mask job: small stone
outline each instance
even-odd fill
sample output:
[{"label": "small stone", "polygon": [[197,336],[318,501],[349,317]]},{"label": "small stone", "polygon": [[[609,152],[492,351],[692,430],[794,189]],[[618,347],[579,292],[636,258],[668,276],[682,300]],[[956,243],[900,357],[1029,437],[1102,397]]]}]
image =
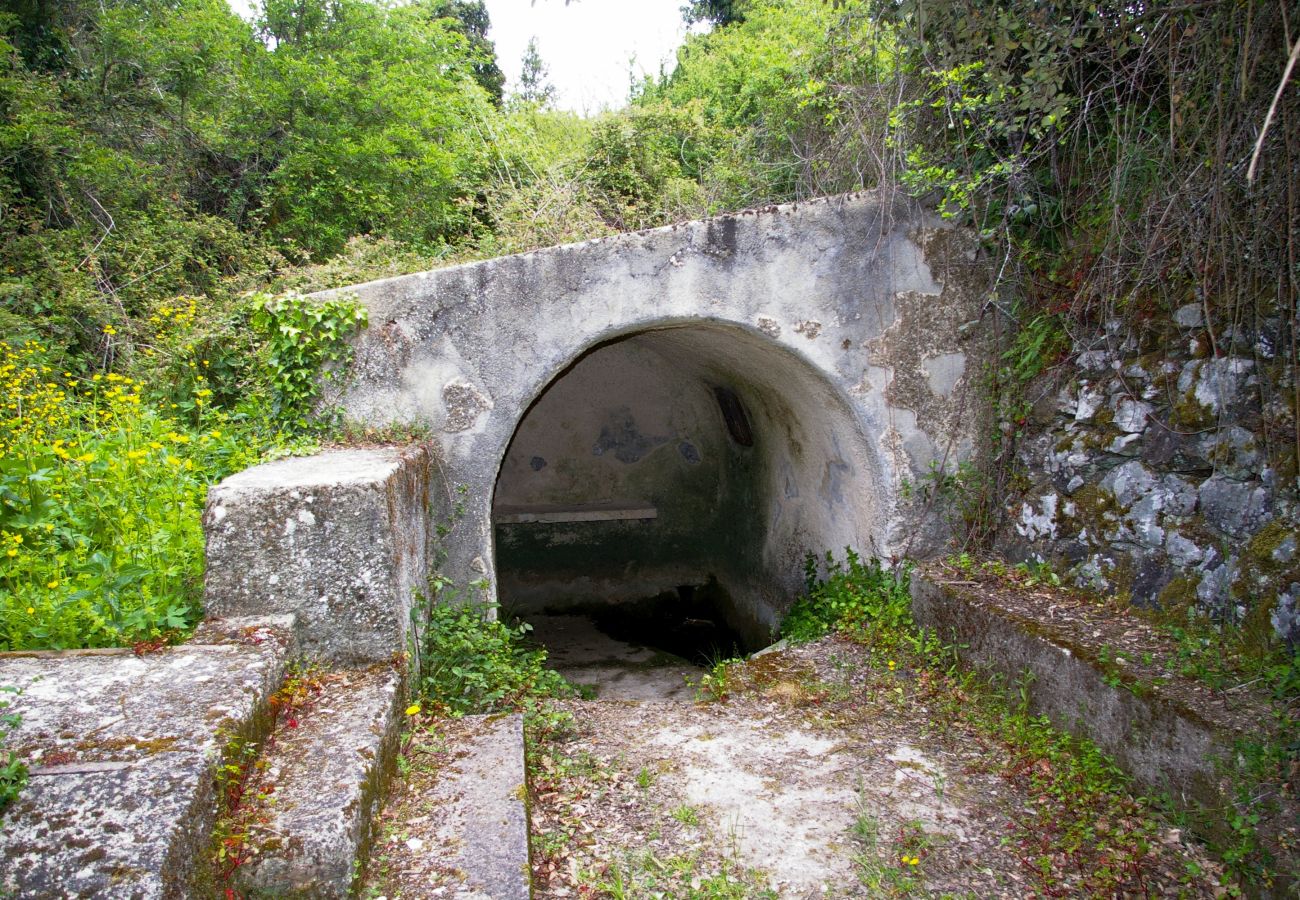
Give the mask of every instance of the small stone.
[{"label": "small stone", "polygon": [[1180,328],[1189,329],[1202,327],[1204,323],[1203,307],[1199,304],[1193,303],[1179,307],[1173,314],[1173,320]]},{"label": "small stone", "polygon": [[1111,470],[1101,481],[1099,486],[1113,494],[1118,504],[1127,511],[1136,501],[1150,493],[1156,484],[1155,476],[1139,461],[1133,460]]},{"label": "small stone", "polygon": [[1191,360],[1183,367],[1178,380],[1178,391],[1185,396],[1190,396],[1203,406],[1215,413],[1232,412],[1234,406],[1246,398],[1246,388],[1254,384],[1254,361],[1236,358]]},{"label": "small stone", "polygon": [[1081,370],[1104,371],[1110,368],[1112,358],[1109,352],[1103,350],[1081,352],[1077,358],[1077,364]]},{"label": "small stone", "polygon": [[1176,566],[1184,568],[1195,566],[1204,559],[1204,552],[1196,544],[1179,533],[1171,530],[1166,536],[1165,549],[1170,561]]},{"label": "small stone", "polygon": [[1028,540],[1033,541],[1044,538],[1051,540],[1055,538],[1057,532],[1056,515],[1058,498],[1056,494],[1047,494],[1040,498],[1042,513],[1036,513],[1030,503],[1023,503],[1019,520],[1015,526],[1017,532]]},{"label": "small stone", "polygon": [[1084,386],[1080,390],[1079,395],[1074,407],[1074,416],[1076,421],[1086,421],[1091,419],[1101,407],[1105,399],[1103,395]]},{"label": "small stone", "polygon": [[1300,584],[1292,582],[1286,591],[1279,594],[1277,604],[1270,616],[1270,620],[1278,637],[1293,650],[1300,648]]},{"label": "small stone", "polygon": [[1147,427],[1149,417],[1153,411],[1153,407],[1147,403],[1129,398],[1119,400],[1116,406],[1114,421],[1115,426],[1122,431],[1132,434],[1144,431]]},{"label": "small stone", "polygon": [[1157,523],[1159,515],[1163,507],[1163,494],[1154,492],[1144,497],[1133,505],[1126,519],[1138,542],[1153,549],[1162,547],[1165,542],[1165,532]]},{"label": "small stone", "polygon": [[1269,520],[1272,510],[1272,493],[1263,485],[1235,481],[1215,475],[1202,483],[1199,492],[1200,508],[1207,522],[1216,529],[1234,537],[1246,537],[1256,532]]},{"label": "small stone", "polygon": [[1117,455],[1130,456],[1136,456],[1139,448],[1134,446],[1137,441],[1140,441],[1142,436],[1139,434],[1130,433],[1114,438],[1107,448],[1107,452]]},{"label": "small stone", "polygon": [[1167,474],[1160,481],[1160,487],[1164,495],[1163,509],[1168,515],[1179,516],[1189,516],[1195,510],[1198,499],[1197,488],[1185,479],[1175,474]]},{"label": "small stone", "polygon": [[1196,592],[1198,600],[1203,606],[1213,609],[1222,609],[1227,596],[1227,592],[1236,577],[1237,561],[1235,557],[1229,557],[1227,561],[1222,565],[1205,573],[1197,587]]},{"label": "small stone", "polygon": [[1273,560],[1281,564],[1286,564],[1292,561],[1296,555],[1297,543],[1297,539],[1295,534],[1289,534],[1274,548],[1271,554]]},{"label": "small stone", "polygon": [[424,841],[419,838],[410,838],[405,843],[406,847],[413,852],[418,852],[422,850],[424,846]]},{"label": "small stone", "polygon": [[1263,458],[1258,448],[1254,433],[1238,425],[1219,430],[1201,440],[1200,454],[1210,462],[1216,472],[1233,479],[1244,480],[1258,474]]}]

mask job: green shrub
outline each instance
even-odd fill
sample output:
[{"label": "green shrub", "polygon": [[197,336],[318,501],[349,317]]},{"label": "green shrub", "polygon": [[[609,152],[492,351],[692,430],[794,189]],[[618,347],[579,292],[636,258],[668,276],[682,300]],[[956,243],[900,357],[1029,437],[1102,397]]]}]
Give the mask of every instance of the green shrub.
[{"label": "green shrub", "polygon": [[54,367],[47,349],[34,341],[18,347],[0,343],[0,387],[8,401],[0,411],[0,650],[115,646],[182,635],[199,620],[203,565],[203,539],[200,517],[209,485],[260,460],[268,451],[287,448],[288,440],[274,424],[250,409],[214,410],[205,375],[198,371],[182,404],[168,394],[150,394],[140,380],[114,373],[79,379]]},{"label": "green shrub", "polygon": [[431,592],[435,599],[426,622],[416,622],[423,631],[418,653],[419,665],[418,692],[429,709],[457,715],[530,709],[538,698],[572,696],[575,690],[557,673],[545,667],[546,651],[528,647],[524,639],[532,627],[524,623],[511,625],[494,618],[495,606],[446,594],[449,582],[437,577],[431,581]]},{"label": "green shrub", "polygon": [[890,635],[904,636],[912,630],[908,575],[906,570],[891,571],[875,559],[863,560],[851,549],[846,548],[845,562],[838,562],[829,550],[826,555],[826,576],[819,579],[817,558],[810,553],[805,560],[806,593],[794,603],[781,625],[782,636],[795,643],[811,641],[833,630],[869,632],[882,639]]}]

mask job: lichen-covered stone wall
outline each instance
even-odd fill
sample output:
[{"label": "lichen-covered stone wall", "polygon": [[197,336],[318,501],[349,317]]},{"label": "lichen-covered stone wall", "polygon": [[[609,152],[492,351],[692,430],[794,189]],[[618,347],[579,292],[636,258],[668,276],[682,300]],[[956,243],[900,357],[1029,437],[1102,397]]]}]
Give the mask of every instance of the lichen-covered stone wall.
[{"label": "lichen-covered stone wall", "polygon": [[1115,321],[1086,345],[1077,347],[1072,367],[1059,369],[1029,387],[1033,408],[1018,439],[1017,460],[1030,481],[1023,500],[1013,511],[1003,546],[1015,554],[1048,560],[1073,572],[1080,584],[1127,595],[1136,605],[1169,609],[1191,607],[1295,643],[1300,641],[1300,507],[1297,490],[1294,372],[1288,366],[1284,323],[1266,322],[1256,329],[1209,330],[1199,304],[1180,308],[1166,328],[1135,334]]}]

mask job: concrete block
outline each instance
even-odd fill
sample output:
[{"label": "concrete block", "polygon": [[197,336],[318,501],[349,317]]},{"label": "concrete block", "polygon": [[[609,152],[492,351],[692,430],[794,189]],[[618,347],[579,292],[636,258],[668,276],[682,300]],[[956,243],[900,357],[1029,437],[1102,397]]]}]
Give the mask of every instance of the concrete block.
[{"label": "concrete block", "polygon": [[946,581],[941,575],[918,571],[912,577],[912,602],[915,621],[954,645],[965,663],[1000,674],[1011,685],[1031,676],[1026,688],[1031,714],[1048,716],[1057,727],[1093,741],[1139,784],[1158,795],[1165,794],[1178,806],[1191,811],[1222,809],[1232,801],[1221,778],[1221,767],[1234,763],[1233,742],[1268,715],[1245,698],[1217,698],[1204,689],[1191,689],[1199,699],[1194,709],[1183,696],[1154,683],[1134,692],[1108,675],[1099,660],[1098,648],[1090,647],[1067,631],[1003,606],[987,591],[974,591]]},{"label": "concrete block", "polygon": [[207,544],[205,603],[209,616],[294,614],[303,651],[316,659],[343,665],[364,664],[388,659],[405,648],[413,592],[423,588],[429,569],[429,499],[431,455],[425,446],[338,450],[260,465],[226,479],[210,491],[204,521]]},{"label": "concrete block", "polygon": [[282,681],[284,660],[291,650],[289,620],[227,622],[204,630],[193,643],[136,657],[130,650],[17,653],[0,654],[0,683],[21,688],[11,710],[23,718],[8,743],[30,765],[30,782],[0,821],[0,895],[16,897],[186,898],[199,895],[210,880],[208,858],[216,805],[214,777],[229,748],[238,740],[259,740],[269,724],[268,699]]},{"label": "concrete block", "polygon": [[331,673],[322,677],[322,690],[305,713],[296,717],[292,725],[283,722],[263,755],[259,777],[272,788],[273,805],[267,806],[265,828],[258,832],[252,859],[235,870],[234,881],[246,895],[309,898],[344,898],[350,896],[355,877],[363,868],[369,853],[372,819],[377,812],[396,758],[404,694],[404,675],[387,664],[364,670]]},{"label": "concrete block", "polygon": [[518,714],[502,716],[471,716],[448,724],[447,741],[453,753],[429,799],[429,807],[438,820],[438,844],[428,850],[438,855],[442,871],[457,872],[462,883],[453,896],[481,900],[528,900],[531,896],[527,814],[525,806],[526,781],[522,717]]}]

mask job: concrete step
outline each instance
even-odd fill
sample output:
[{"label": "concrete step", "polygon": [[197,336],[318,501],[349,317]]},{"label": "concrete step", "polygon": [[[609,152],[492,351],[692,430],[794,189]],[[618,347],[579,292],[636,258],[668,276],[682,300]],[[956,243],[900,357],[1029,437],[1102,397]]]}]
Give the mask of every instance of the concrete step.
[{"label": "concrete step", "polygon": [[272,720],[268,701],[281,683],[294,629],[292,618],[234,619],[206,624],[190,643],[138,655],[129,650],[0,653],[0,684],[22,689],[11,709],[23,718],[7,743],[30,765],[30,782],[0,820],[0,895],[18,897],[182,898],[200,895],[212,879],[208,863],[217,803],[213,783],[219,767],[245,742],[261,740]]},{"label": "concrete step", "polygon": [[256,766],[256,793],[270,798],[258,808],[248,850],[249,858],[233,871],[233,886],[248,896],[339,898],[350,896],[356,876],[363,870],[371,843],[372,821],[380,806],[397,752],[405,685],[404,674],[392,665],[383,664],[364,669],[303,675],[302,681],[306,704],[283,713]]},{"label": "concrete step", "polygon": [[375,848],[375,860],[366,882],[368,892],[396,896],[455,898],[459,900],[527,900],[531,896],[527,793],[522,717],[518,715],[470,716],[437,724],[433,728],[412,735],[408,756],[411,768],[384,811],[384,836]]}]

